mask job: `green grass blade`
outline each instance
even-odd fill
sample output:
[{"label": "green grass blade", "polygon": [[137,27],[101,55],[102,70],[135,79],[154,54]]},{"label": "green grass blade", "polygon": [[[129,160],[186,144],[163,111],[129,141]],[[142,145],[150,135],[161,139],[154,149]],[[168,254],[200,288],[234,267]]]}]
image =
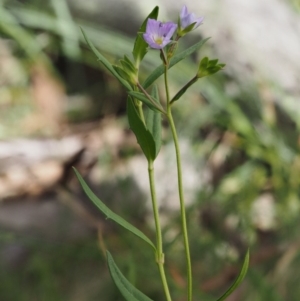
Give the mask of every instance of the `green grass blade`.
[{"label": "green grass blade", "polygon": [[[75,25],[74,19],[73,19],[68,5],[66,1],[56,0],[51,0],[52,4],[55,14],[57,18],[55,24],[59,31],[62,38],[62,46],[64,53],[66,53],[68,57],[71,57],[72,59],[79,60],[81,55],[80,42],[78,30],[77,25]],[[72,36],[72,39],[69,37]]]},{"label": "green grass blade", "polygon": [[129,223],[121,217],[109,209],[92,191],[88,186],[77,170],[73,168],[80,183],[84,191],[89,198],[105,215],[108,219],[111,219],[118,224],[124,228],[128,230],[143,240],[147,243],[155,250],[156,250],[155,246],[154,245],[148,237],[138,229]]},{"label": "green grass blade", "polygon": [[107,261],[111,276],[113,279],[116,285],[123,296],[126,300],[127,301],[152,301],[152,300],[132,285],[125,277],[119,269],[115,263],[111,254],[107,251]]},{"label": "green grass blade", "polygon": [[[169,69],[191,54],[200,49],[209,38],[205,38],[207,39],[204,39],[192,46],[176,55],[170,60]],[[148,78],[144,81],[143,86],[145,89],[149,87],[154,81],[164,73],[164,66],[163,64],[159,66],[147,77]]]},{"label": "green grass blade", "polygon": [[231,286],[217,301],[222,301],[226,299],[240,284],[244,278],[247,272],[249,264],[249,248],[248,250],[245,257],[242,268],[238,276],[235,281]]},{"label": "green grass blade", "polygon": [[43,55],[42,50],[34,35],[30,34],[30,32],[24,28],[19,24],[18,19],[0,4],[0,33],[4,33],[10,37],[19,45],[29,58],[34,60],[39,56]]}]

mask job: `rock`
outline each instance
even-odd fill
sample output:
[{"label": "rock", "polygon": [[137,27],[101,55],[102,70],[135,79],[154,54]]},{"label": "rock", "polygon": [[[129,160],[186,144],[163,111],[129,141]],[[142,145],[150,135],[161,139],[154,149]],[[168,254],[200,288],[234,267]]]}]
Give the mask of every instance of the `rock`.
[{"label": "rock", "polygon": [[54,187],[62,178],[65,172],[65,164],[70,161],[83,151],[83,144],[79,137],[65,137],[60,140],[50,139],[17,139],[9,141],[0,141],[0,199],[4,199],[26,195],[38,195]]}]

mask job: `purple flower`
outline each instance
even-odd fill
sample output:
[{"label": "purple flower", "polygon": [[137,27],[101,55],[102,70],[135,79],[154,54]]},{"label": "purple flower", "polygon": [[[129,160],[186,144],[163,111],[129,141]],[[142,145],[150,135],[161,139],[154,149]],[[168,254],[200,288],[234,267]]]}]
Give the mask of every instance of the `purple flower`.
[{"label": "purple flower", "polygon": [[193,26],[192,30],[195,29],[200,26],[204,19],[204,17],[201,17],[197,18],[194,13],[188,13],[187,7],[185,6],[184,5],[180,13],[180,28],[181,32],[183,30],[190,25],[194,23],[195,23],[194,28]]},{"label": "purple flower", "polygon": [[146,32],[143,35],[144,40],[146,41],[151,48],[157,49],[161,49],[163,48],[172,41],[171,39],[173,35],[177,28],[177,24],[170,22],[163,23],[154,19],[148,19],[146,28]]}]

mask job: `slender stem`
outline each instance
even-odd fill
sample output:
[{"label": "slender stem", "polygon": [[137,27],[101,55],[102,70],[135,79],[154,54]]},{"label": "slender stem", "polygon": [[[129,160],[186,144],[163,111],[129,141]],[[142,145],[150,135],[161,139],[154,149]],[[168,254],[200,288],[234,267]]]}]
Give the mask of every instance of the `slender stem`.
[{"label": "slender stem", "polygon": [[188,236],[187,225],[186,221],[185,204],[183,190],[182,177],[182,173],[181,162],[180,151],[177,134],[176,130],[171,111],[171,107],[169,107],[167,115],[170,124],[174,142],[175,148],[177,165],[178,179],[178,188],[179,192],[180,206],[182,226],[182,231],[184,240],[184,244],[186,256],[187,273],[188,287],[188,301],[192,301],[192,271],[190,254]]},{"label": "slender stem", "polygon": [[159,217],[158,207],[156,195],[154,176],[154,170],[153,161],[148,160],[148,172],[150,187],[152,203],[156,230],[156,249],[157,247],[156,256],[156,262],[157,262],[161,278],[165,294],[167,301],[171,301],[172,300],[170,294],[168,286],[164,269],[164,258],[163,247],[161,229]]},{"label": "slender stem", "polygon": [[167,118],[170,125],[174,143],[175,147],[177,168],[178,184],[179,198],[180,204],[180,208],[182,227],[182,231],[186,258],[187,278],[187,300],[192,301],[192,271],[190,254],[188,236],[185,208],[184,194],[183,191],[181,159],[180,151],[177,133],[172,115],[171,108],[170,96],[168,82],[168,63],[165,66],[165,75],[164,73],[166,95],[167,99]]},{"label": "slender stem", "polygon": [[154,101],[150,94],[143,88],[143,86],[139,83],[137,83],[137,85],[139,88],[152,104],[152,105],[158,109],[161,113],[166,114],[164,110],[161,105]]}]

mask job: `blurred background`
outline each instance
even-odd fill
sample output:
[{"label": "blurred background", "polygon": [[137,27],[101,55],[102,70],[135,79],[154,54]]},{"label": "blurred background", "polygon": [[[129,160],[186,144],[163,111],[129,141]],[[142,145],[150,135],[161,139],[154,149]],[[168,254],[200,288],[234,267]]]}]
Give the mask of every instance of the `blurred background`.
[{"label": "blurred background", "polygon": [[[142,21],[156,5],[160,6],[160,21],[176,20],[184,3],[198,16],[205,16],[204,25],[181,40],[179,51],[206,37],[212,37],[198,53],[170,70],[172,95],[195,74],[197,62],[203,57],[217,58],[226,65],[225,71],[200,81],[173,107],[182,150],[187,209],[193,265],[195,300],[214,300],[224,292],[237,275],[247,248],[251,251],[250,267],[244,282],[228,301],[299,300],[300,292],[300,197],[299,192],[300,170],[299,141],[300,125],[300,0],[239,1],[235,0],[172,1],[94,0],[85,1],[71,0],[0,0],[0,301],[63,301],[123,300],[110,278],[105,261],[105,250],[109,249],[125,276],[153,300],[163,300],[162,290],[152,252],[138,239],[105,219],[91,204],[82,191],[70,167],[75,166],[100,198],[110,207],[154,239],[152,215],[149,197],[146,163],[126,120],[126,92],[98,62],[85,43],[79,27],[83,28],[92,42],[110,62],[115,63],[125,54],[131,53],[135,36]],[[185,300],[185,263],[179,226],[175,156],[168,126],[164,122],[163,147],[155,165],[166,255],[166,268],[174,300]],[[156,51],[150,51],[145,58],[140,78],[146,77],[160,62]]]}]

